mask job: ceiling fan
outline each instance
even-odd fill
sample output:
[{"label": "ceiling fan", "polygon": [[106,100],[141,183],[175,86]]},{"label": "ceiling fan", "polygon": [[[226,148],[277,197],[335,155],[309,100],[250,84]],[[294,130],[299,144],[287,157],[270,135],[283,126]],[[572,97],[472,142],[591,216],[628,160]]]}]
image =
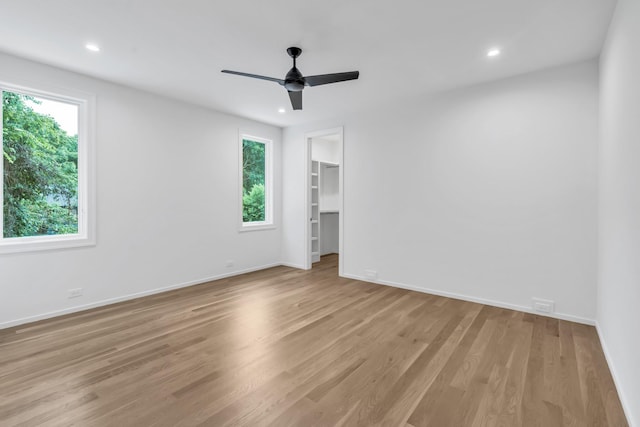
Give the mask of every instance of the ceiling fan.
[{"label": "ceiling fan", "polygon": [[286,88],[290,98],[292,106],[294,110],[302,110],[302,91],[305,86],[317,86],[351,80],[358,79],[359,75],[359,71],[336,73],[311,76],[303,76],[296,66],[296,59],[303,51],[297,47],[288,47],[287,52],[293,60],[293,66],[287,73],[284,80],[275,78],[252,74],[228,70],[222,70],[223,73],[233,74],[275,82]]}]

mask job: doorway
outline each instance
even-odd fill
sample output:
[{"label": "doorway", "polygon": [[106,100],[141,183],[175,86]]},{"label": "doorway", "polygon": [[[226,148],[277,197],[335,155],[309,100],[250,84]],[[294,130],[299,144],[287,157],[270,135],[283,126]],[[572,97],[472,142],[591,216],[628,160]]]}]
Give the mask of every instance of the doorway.
[{"label": "doorway", "polygon": [[310,269],[319,265],[335,265],[337,257],[338,274],[342,276],[343,256],[343,226],[344,220],[343,191],[344,162],[343,157],[343,128],[339,127],[305,134],[307,155],[307,194],[306,207],[307,217],[306,268]]}]

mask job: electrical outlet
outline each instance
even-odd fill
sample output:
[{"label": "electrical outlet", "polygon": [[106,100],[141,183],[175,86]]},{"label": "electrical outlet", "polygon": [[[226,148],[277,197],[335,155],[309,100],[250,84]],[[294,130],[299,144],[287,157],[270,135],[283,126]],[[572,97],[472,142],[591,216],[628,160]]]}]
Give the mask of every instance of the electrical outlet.
[{"label": "electrical outlet", "polygon": [[535,312],[543,313],[547,314],[555,312],[554,311],[555,302],[551,300],[547,300],[538,298],[532,298],[532,305]]},{"label": "electrical outlet", "polygon": [[225,267],[230,268],[234,266],[234,261],[232,260],[227,260],[225,264]]},{"label": "electrical outlet", "polygon": [[364,274],[366,279],[374,281],[378,279],[378,272],[374,270],[364,270]]},{"label": "electrical outlet", "polygon": [[68,298],[75,298],[79,297],[83,295],[83,289],[81,288],[76,288],[74,289],[69,289],[68,292]]}]

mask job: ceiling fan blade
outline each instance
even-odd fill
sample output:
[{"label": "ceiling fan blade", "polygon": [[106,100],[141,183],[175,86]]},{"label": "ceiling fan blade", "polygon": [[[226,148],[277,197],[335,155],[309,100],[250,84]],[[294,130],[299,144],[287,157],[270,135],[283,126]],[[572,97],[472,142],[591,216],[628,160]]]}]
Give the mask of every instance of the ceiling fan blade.
[{"label": "ceiling fan blade", "polygon": [[294,110],[302,110],[302,91],[288,91],[292,106]]},{"label": "ceiling fan blade", "polygon": [[345,81],[358,79],[359,75],[359,71],[353,71],[349,72],[337,73],[329,74],[310,76],[303,77],[307,86],[315,86],[333,83]]},{"label": "ceiling fan blade", "polygon": [[221,70],[222,74],[223,73],[238,75],[253,78],[276,82],[277,83],[281,85],[284,85],[284,80],[279,79],[270,77],[252,74],[234,71],[228,70]]}]

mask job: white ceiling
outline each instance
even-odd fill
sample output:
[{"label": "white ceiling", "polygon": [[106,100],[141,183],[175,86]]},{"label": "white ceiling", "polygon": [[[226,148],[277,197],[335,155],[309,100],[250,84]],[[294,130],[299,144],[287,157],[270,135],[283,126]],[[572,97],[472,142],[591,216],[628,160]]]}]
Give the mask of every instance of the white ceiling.
[{"label": "white ceiling", "polygon": [[[402,109],[402,100],[460,86],[496,79],[595,57],[599,53],[616,0],[613,0],[296,0],[0,0],[0,50],[28,58],[230,113],[281,126],[288,126],[322,119],[373,106]],[[304,111],[292,111],[286,91],[275,83],[222,74],[222,68],[282,78],[292,65],[285,51],[288,46],[298,46],[304,49],[297,66],[305,75],[360,70],[360,80],[304,89]],[[497,58],[486,58],[486,50],[494,46],[501,47],[503,54]],[[91,40],[101,47],[101,53],[90,53],[83,46]],[[277,113],[278,107],[286,107],[286,114]]]}]

